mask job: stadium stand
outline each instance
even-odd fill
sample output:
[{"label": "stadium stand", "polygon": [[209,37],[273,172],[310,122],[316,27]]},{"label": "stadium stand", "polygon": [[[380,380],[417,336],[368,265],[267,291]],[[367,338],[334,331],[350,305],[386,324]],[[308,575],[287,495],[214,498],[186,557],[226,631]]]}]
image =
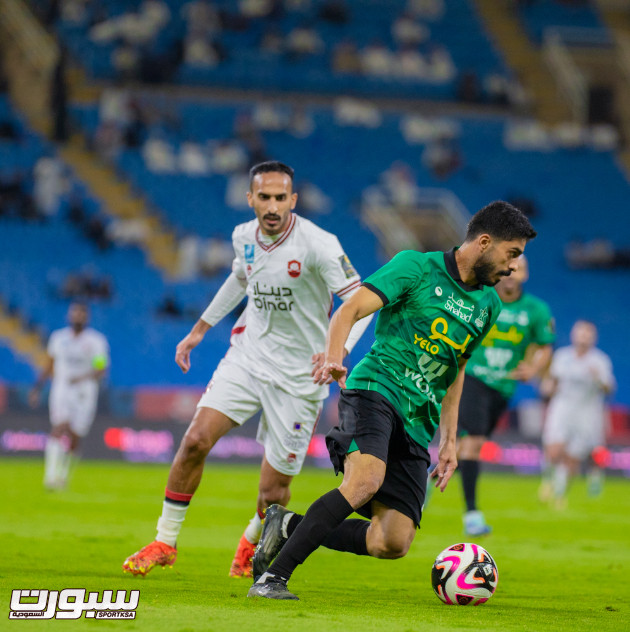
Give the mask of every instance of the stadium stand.
[{"label": "stadium stand", "polygon": [[352,0],[333,2],[322,0],[306,3],[220,1],[212,3],[170,1],[65,3],[59,15],[51,14],[47,0],[33,0],[32,5],[51,24],[75,58],[81,60],[94,79],[135,78],[158,83],[172,81],[184,84],[314,92],[321,94],[346,94],[455,100],[462,73],[474,73],[482,87],[488,77],[512,75],[483,31],[472,0],[409,2],[402,0]]}]

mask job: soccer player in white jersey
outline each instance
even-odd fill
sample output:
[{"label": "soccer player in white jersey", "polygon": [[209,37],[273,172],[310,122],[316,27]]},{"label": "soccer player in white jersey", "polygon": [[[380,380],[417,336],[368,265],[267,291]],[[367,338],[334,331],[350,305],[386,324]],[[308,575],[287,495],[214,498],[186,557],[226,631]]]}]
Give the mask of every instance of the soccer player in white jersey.
[{"label": "soccer player in white jersey", "polygon": [[39,401],[42,386],[52,377],[49,401],[49,411],[52,428],[45,447],[45,468],[44,485],[51,490],[64,488],[67,484],[71,462],[78,453],[81,439],[88,434],[96,413],[99,384],[109,364],[109,346],[104,335],[88,326],[89,314],[87,305],[75,302],[70,305],[67,317],[69,326],[55,331],[50,336],[47,349],[48,360],[30,394],[31,405],[36,406]]},{"label": "soccer player in white jersey", "polygon": [[[252,167],[247,199],[257,218],[235,228],[232,236],[235,254],[232,272],[192,330],[176,347],[176,362],[185,373],[190,368],[190,353],[202,340],[206,332],[237,306],[246,294],[247,306],[232,331],[230,348],[219,364],[203,395],[170,469],[161,516],[158,521],[156,540],[125,560],[122,570],[145,576],[155,565],[172,566],[177,556],[176,541],[190,501],[200,482],[206,457],[218,439],[262,410],[257,439],[264,447],[256,512],[241,538],[229,574],[234,577],[251,577],[251,559],[260,536],[265,509],[272,504],[286,505],[290,498],[290,482],[300,471],[329,386],[313,384],[312,376],[322,363],[326,333],[335,293],[344,301],[358,290],[361,281],[335,236],[293,213],[298,196],[293,191],[293,169],[281,162],[265,162]],[[345,348],[349,352],[368,324],[360,320]]]},{"label": "soccer player in white jersey", "polygon": [[[543,436],[546,466],[543,471],[543,480],[540,490],[540,497],[542,501],[552,500],[557,508],[564,508],[566,504],[566,494],[570,477],[578,474],[581,463],[591,455],[594,449],[604,444],[606,412],[605,399],[615,388],[615,381],[609,356],[596,347],[597,329],[593,323],[578,319],[571,331],[571,345],[559,349],[554,353],[549,376],[541,386],[542,394],[551,395]],[[593,487],[599,487],[602,471],[596,468],[591,471],[589,483]]]}]

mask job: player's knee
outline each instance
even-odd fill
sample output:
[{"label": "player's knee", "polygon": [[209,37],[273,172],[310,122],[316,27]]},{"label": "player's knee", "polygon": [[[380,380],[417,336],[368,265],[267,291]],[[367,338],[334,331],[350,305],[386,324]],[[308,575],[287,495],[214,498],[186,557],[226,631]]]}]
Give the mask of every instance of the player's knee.
[{"label": "player's knee", "polygon": [[382,559],[398,559],[404,557],[407,553],[413,540],[413,535],[410,536],[405,533],[393,533],[389,534],[383,534],[377,541],[373,543],[371,554],[375,557]]},{"label": "player's knee", "polygon": [[208,454],[214,443],[211,437],[195,428],[191,427],[186,433],[181,444],[180,450],[186,460],[204,460]]}]

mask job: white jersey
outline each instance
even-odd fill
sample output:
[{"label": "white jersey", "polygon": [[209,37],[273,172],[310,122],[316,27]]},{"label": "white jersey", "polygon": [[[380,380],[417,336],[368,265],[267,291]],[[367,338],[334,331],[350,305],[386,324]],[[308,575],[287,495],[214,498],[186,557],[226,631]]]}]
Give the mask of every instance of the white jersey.
[{"label": "white jersey", "polygon": [[615,385],[610,358],[600,350],[593,348],[580,357],[572,346],[559,348],[554,354],[550,370],[551,376],[557,380],[556,390],[549,404],[543,438],[543,444],[548,445],[559,443],[565,444],[565,448],[570,455],[579,459],[585,458],[595,447],[604,443],[605,437],[605,393],[600,384],[604,384],[611,390]]},{"label": "white jersey", "polygon": [[359,288],[361,280],[349,261],[336,237],[296,214],[291,214],[288,228],[274,241],[261,234],[257,219],[235,227],[232,238],[235,254],[233,271],[240,281],[247,283],[248,305],[232,330],[231,345],[228,355],[260,380],[274,383],[294,396],[317,400],[325,398],[328,394],[328,387],[314,384],[311,375],[311,356],[324,351],[326,334],[333,303],[333,292],[342,298]]},{"label": "white jersey", "polygon": [[87,328],[76,334],[70,326],[53,332],[50,337],[47,350],[49,355],[54,361],[54,366],[51,391],[59,391],[71,388],[79,388],[87,394],[98,392],[98,379],[85,379],[73,385],[71,379],[82,376],[94,370],[94,362],[96,358],[103,357],[108,365],[109,348],[106,338],[99,332],[91,328]]},{"label": "white jersey", "polygon": [[609,390],[615,387],[615,382],[612,371],[612,364],[608,355],[596,348],[591,349],[581,356],[577,354],[572,345],[558,349],[554,354],[550,370],[551,376],[557,380],[557,387],[553,399],[566,402],[576,409],[582,409],[586,407],[602,408],[604,404],[605,394],[600,385],[604,384]]}]

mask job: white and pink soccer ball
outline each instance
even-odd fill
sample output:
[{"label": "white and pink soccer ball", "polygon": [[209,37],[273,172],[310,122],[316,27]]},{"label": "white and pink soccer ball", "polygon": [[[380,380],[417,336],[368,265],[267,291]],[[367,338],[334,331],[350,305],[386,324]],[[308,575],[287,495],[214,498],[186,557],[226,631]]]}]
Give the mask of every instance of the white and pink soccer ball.
[{"label": "white and pink soccer ball", "polygon": [[451,605],[479,605],[487,601],[495,592],[498,582],[498,569],[491,555],[482,547],[476,544],[468,543],[459,543],[451,546],[441,552],[437,557],[432,568],[431,579],[434,592],[444,603]]}]

